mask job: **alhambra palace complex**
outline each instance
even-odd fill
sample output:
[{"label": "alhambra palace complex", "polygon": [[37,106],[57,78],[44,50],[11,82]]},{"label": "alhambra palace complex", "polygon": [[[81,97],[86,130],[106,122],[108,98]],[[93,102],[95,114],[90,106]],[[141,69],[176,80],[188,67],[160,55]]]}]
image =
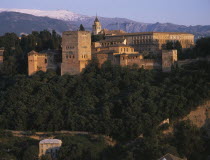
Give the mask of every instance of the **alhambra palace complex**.
[{"label": "alhambra palace complex", "polygon": [[[93,57],[97,57],[100,66],[108,60],[113,64],[117,65],[126,66],[131,66],[135,64],[146,69],[159,69],[167,72],[171,70],[172,65],[177,62],[177,50],[163,50],[167,42],[172,41],[172,42],[179,41],[181,44],[183,49],[189,48],[194,45],[194,35],[186,33],[160,32],[151,32],[129,33],[119,30],[114,30],[110,31],[106,29],[102,29],[101,23],[99,21],[97,17],[94,22],[92,31],[92,35],[104,35],[106,39],[91,43],[91,32],[87,31],[69,31],[63,32],[62,37],[62,51],[53,51],[49,50],[38,53],[34,51],[28,52],[28,74],[32,75],[40,70],[45,72],[49,69],[60,70],[61,75],[68,74],[72,75],[79,74],[87,65]],[[161,58],[149,59],[144,59],[144,53],[149,53]]]}]

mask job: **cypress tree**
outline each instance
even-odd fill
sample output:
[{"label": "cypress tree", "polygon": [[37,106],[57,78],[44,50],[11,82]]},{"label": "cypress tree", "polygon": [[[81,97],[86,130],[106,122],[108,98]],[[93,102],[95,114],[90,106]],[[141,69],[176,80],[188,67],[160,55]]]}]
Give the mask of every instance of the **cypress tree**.
[{"label": "cypress tree", "polygon": [[85,29],[83,25],[81,23],[79,30],[80,31],[85,31]]}]

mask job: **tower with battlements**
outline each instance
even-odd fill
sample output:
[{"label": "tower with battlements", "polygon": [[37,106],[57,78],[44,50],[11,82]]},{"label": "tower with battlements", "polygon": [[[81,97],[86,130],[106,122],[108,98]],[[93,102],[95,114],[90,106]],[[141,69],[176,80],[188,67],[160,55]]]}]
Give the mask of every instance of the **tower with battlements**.
[{"label": "tower with battlements", "polygon": [[88,31],[67,31],[62,33],[62,58],[61,71],[61,75],[68,74],[72,75],[79,74],[86,66],[91,59],[91,33]]},{"label": "tower with battlements", "polygon": [[177,56],[177,50],[162,50],[162,71],[165,72],[169,72],[171,71],[171,67],[174,66],[178,59]]},{"label": "tower with battlements", "polygon": [[40,52],[32,51],[28,53],[28,75],[32,75],[39,71],[47,72],[45,71],[49,70],[53,70],[56,71],[60,69],[61,57],[61,53],[59,51],[51,50],[45,50]]}]

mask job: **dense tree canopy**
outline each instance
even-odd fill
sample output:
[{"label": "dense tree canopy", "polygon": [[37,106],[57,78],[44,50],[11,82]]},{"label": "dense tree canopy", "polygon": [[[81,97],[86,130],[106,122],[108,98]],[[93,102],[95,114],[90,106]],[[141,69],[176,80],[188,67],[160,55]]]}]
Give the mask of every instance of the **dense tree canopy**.
[{"label": "dense tree canopy", "polygon": [[92,42],[97,42],[98,41],[106,39],[105,38],[105,36],[103,35],[92,35],[91,40],[92,38]]},{"label": "dense tree canopy", "polygon": [[166,43],[166,49],[171,50],[172,49],[176,49],[177,50],[178,58],[178,59],[182,58],[182,54],[183,54],[182,50],[182,46],[180,42],[179,41],[171,42],[172,41]]},{"label": "dense tree canopy", "polygon": [[52,49],[57,50],[61,49],[61,36],[59,35],[53,30],[52,33],[46,30],[39,32],[35,31],[28,35],[23,35],[19,38],[16,34],[12,33],[7,33],[3,36],[0,36],[0,48],[4,47],[5,50],[4,55],[4,63],[3,67],[0,68],[1,73],[13,75],[18,73],[25,74],[27,73],[27,53],[31,51],[32,50],[34,50],[38,52],[43,50]]},{"label": "dense tree canopy", "polygon": [[175,70],[170,73],[164,73],[157,71],[152,71],[141,69],[134,69],[127,67],[113,66],[107,62],[100,70],[95,63],[89,65],[82,75],[74,76],[58,76],[52,72],[44,73],[40,72],[31,77],[23,76],[1,77],[0,82],[1,86],[0,107],[0,128],[4,129],[23,130],[37,130],[41,131],[68,130],[87,131],[109,135],[120,140],[131,139],[137,137],[141,134],[149,134],[150,130],[160,123],[163,120],[167,118],[174,119],[187,114],[195,107],[201,103],[209,96],[209,83],[208,85],[209,64],[205,64],[205,67],[200,66],[199,70],[193,70],[189,68],[185,69],[179,69]]},{"label": "dense tree canopy", "polygon": [[196,55],[202,57],[210,56],[210,37],[206,37],[208,38],[204,38],[197,40],[195,48]]},{"label": "dense tree canopy", "polygon": [[39,141],[28,138],[18,137],[14,137],[11,132],[5,131],[0,130],[0,159],[5,160],[37,160],[38,156],[38,142]]},{"label": "dense tree canopy", "polygon": [[58,159],[61,160],[79,160],[77,159],[86,160],[97,160],[101,159],[101,155],[102,153],[108,146],[103,137],[95,137],[87,135],[88,136],[73,136],[75,137],[69,136],[64,136],[58,137],[60,140],[61,138],[64,143],[62,145],[61,150],[60,148]]},{"label": "dense tree canopy", "polygon": [[167,49],[177,49],[178,51],[178,58],[179,60],[186,59],[193,59],[199,57],[205,57],[210,56],[210,37],[208,37],[199,39],[195,42],[195,46],[191,48],[185,49],[182,50],[182,48],[181,44],[177,41],[176,43],[170,42],[167,43],[166,46]]}]

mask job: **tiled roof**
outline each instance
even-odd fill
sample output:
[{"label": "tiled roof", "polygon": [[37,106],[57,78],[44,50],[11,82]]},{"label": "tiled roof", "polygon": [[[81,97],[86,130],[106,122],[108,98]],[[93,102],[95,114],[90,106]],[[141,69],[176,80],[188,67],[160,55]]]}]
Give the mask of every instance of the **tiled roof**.
[{"label": "tiled roof", "polygon": [[106,35],[112,34],[110,35],[115,34],[123,34],[128,33],[122,30],[113,30],[103,29],[102,32],[104,32],[105,36]]},{"label": "tiled roof", "polygon": [[28,53],[30,55],[34,54],[38,54],[39,53],[33,50]]},{"label": "tiled roof", "polygon": [[53,55],[57,54],[61,54],[61,52],[56,50],[46,50],[39,52],[37,52],[33,50],[27,54],[30,54],[28,55],[37,54],[41,54],[45,55],[45,54],[50,55],[54,54]]},{"label": "tiled roof", "polygon": [[47,144],[51,143],[52,145],[52,143],[55,144],[53,143],[60,144],[63,142],[61,140],[57,139],[45,139],[41,141],[38,143],[43,144]]},{"label": "tiled roof", "polygon": [[168,153],[169,154],[167,154],[159,159],[157,160],[184,160],[180,158]]}]

